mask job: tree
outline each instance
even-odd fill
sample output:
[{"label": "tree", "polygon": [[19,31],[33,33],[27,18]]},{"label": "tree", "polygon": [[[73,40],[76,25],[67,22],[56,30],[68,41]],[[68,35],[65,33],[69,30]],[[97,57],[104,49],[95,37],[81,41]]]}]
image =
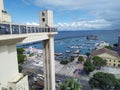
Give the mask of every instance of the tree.
[{"label": "tree", "polygon": [[30,53],[32,54],[29,54],[29,58],[30,57],[34,56],[34,53]]},{"label": "tree", "polygon": [[22,72],[23,68],[20,64],[19,67],[19,72]]},{"label": "tree", "polygon": [[23,63],[25,60],[25,55],[19,54],[18,55],[18,63]]},{"label": "tree", "polygon": [[72,56],[70,59],[71,62],[75,60],[74,59]]},{"label": "tree", "polygon": [[90,54],[88,51],[86,54],[86,55],[89,59]]},{"label": "tree", "polygon": [[103,90],[120,90],[120,83],[118,79],[116,79],[114,75],[109,73],[97,72],[99,73],[94,74],[92,78],[90,78],[89,83],[92,88],[97,88]]},{"label": "tree", "polygon": [[23,55],[24,49],[22,48],[17,48],[17,53],[18,63],[23,63],[25,61],[25,57],[27,56]]},{"label": "tree", "polygon": [[93,64],[97,67],[101,68],[101,66],[105,66],[107,64],[107,60],[103,60],[102,58],[98,56],[95,56],[91,59],[93,60]]},{"label": "tree", "polygon": [[83,68],[86,73],[87,74],[88,74],[93,71],[95,70],[95,66],[89,61],[91,60],[86,60],[86,62],[84,64],[84,68]]},{"label": "tree", "polygon": [[105,46],[104,48],[110,49],[111,51],[112,47],[110,46]]},{"label": "tree", "polygon": [[116,43],[112,45],[115,47],[118,47],[118,43]]},{"label": "tree", "polygon": [[23,54],[24,50],[23,48],[17,48],[17,53],[19,54]]},{"label": "tree", "polygon": [[63,60],[59,63],[64,65],[68,64],[68,61],[67,60]]},{"label": "tree", "polygon": [[63,83],[60,85],[60,90],[82,90],[82,87],[78,80],[79,79],[73,78],[75,79],[68,79]]},{"label": "tree", "polygon": [[83,62],[81,61],[85,61],[84,60],[83,56],[79,56],[78,61]]}]

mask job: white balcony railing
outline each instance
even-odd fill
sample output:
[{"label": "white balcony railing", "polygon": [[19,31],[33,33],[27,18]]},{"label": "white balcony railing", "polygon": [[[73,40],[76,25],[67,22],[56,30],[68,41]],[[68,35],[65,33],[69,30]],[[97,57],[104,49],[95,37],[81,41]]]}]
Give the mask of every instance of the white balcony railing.
[{"label": "white balcony railing", "polygon": [[37,33],[50,32],[57,32],[57,28],[52,27],[48,27],[42,28],[38,26],[25,25],[13,24],[0,23],[0,35],[9,34],[24,34],[33,33]]}]

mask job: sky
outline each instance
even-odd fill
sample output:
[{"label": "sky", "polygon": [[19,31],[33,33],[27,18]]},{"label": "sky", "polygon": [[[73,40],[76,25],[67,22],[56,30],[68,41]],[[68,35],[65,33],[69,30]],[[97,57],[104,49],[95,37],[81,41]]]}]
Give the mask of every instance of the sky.
[{"label": "sky", "polygon": [[39,12],[45,10],[53,10],[54,16],[54,26],[58,28],[60,30],[119,30],[120,28],[120,0],[4,0],[4,6],[6,11],[11,15],[13,24],[14,23],[27,24],[35,25],[39,25]]}]

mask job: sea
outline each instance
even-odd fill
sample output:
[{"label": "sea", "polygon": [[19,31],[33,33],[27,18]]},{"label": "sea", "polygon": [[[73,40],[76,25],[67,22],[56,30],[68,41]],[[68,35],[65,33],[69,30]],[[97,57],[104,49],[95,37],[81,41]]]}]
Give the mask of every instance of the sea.
[{"label": "sea", "polygon": [[[100,41],[105,41],[109,43],[111,46],[116,43],[118,43],[118,38],[120,35],[120,30],[81,30],[79,31],[58,31],[58,33],[59,34],[55,35],[55,41],[54,45],[55,49],[55,53],[59,53],[66,54],[66,50],[70,51],[72,53],[76,50],[80,49],[78,50],[80,50],[80,54],[85,54],[86,52],[90,52],[94,49],[94,45],[97,43],[102,42]],[[17,45],[17,47],[21,47],[28,48],[31,46],[35,48],[42,49],[42,45],[40,41],[36,42],[20,45]],[[97,36],[98,36],[98,40],[88,40],[87,37],[88,36],[90,35]]]}]

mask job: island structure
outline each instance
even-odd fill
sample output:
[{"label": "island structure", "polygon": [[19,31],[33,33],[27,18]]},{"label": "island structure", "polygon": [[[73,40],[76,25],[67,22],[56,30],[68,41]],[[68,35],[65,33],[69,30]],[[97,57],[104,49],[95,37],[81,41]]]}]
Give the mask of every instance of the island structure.
[{"label": "island structure", "polygon": [[44,86],[45,84],[44,90],[55,90],[55,72],[54,49],[54,35],[56,35],[58,33],[56,28],[53,27],[53,12],[49,10],[47,10],[40,12],[40,24],[39,26],[25,25],[15,24],[11,23],[11,17],[4,9],[4,5],[3,0],[0,0],[0,59],[0,90],[29,90],[28,81],[28,76],[22,73],[19,73],[18,68],[18,62],[17,57],[16,44],[20,44],[32,42],[38,41],[42,41],[43,45],[43,56],[44,66]]}]

